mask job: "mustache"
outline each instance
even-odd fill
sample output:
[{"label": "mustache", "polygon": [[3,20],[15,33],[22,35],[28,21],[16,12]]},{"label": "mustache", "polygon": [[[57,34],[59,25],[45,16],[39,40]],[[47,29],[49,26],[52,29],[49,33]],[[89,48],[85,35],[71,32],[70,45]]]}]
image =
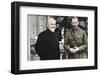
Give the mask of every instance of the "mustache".
[{"label": "mustache", "polygon": [[55,27],[49,27],[52,28],[57,28]]}]

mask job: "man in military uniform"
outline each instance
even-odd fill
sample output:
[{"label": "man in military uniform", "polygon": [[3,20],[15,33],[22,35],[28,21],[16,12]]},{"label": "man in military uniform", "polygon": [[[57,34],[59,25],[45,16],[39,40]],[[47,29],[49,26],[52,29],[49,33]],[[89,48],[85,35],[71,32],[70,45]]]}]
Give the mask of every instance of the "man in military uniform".
[{"label": "man in military uniform", "polygon": [[66,33],[64,37],[64,45],[65,51],[68,55],[68,59],[84,58],[87,58],[88,57],[87,46],[87,39],[86,32],[80,28],[78,27],[79,23],[78,18],[76,17],[72,17],[71,21],[72,19],[71,26],[72,24],[71,29],[69,29]]}]

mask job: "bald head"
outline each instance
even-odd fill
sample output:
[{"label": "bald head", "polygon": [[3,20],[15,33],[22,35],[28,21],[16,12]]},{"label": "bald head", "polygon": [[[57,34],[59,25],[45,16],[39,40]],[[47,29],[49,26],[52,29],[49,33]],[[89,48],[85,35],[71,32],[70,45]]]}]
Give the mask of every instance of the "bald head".
[{"label": "bald head", "polygon": [[53,18],[48,18],[48,22],[47,26],[50,31],[53,32],[55,31],[56,27],[56,20]]},{"label": "bald head", "polygon": [[48,18],[48,23],[55,22],[57,21],[53,18]]}]

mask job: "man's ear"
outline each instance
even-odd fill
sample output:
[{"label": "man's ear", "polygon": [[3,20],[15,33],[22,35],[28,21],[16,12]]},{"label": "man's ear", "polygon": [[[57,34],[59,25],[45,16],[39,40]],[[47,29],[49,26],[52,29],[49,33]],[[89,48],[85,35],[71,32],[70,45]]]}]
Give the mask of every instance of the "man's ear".
[{"label": "man's ear", "polygon": [[78,24],[79,26],[79,21]]},{"label": "man's ear", "polygon": [[46,26],[48,27],[48,23]]},{"label": "man's ear", "polygon": [[48,28],[48,24],[47,23],[46,28]]}]

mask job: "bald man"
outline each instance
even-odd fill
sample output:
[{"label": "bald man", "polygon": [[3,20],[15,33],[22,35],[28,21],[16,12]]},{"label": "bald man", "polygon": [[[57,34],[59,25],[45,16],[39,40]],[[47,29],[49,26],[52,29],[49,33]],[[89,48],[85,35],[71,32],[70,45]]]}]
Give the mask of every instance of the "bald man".
[{"label": "bald man", "polygon": [[40,60],[51,60],[60,59],[60,55],[59,44],[58,38],[56,32],[55,34],[56,24],[56,20],[52,18],[48,18],[47,30],[44,31],[39,34],[37,41],[35,45],[35,49],[40,58]]}]

